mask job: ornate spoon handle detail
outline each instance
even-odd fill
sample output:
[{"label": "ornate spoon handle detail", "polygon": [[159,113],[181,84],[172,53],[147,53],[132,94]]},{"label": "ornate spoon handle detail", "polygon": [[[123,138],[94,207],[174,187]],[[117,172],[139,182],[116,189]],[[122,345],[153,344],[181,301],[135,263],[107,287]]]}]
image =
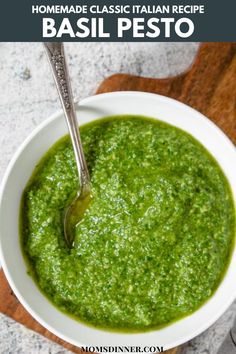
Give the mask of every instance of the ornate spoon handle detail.
[{"label": "ornate spoon handle detail", "polygon": [[64,112],[66,119],[73,146],[78,172],[80,188],[83,190],[84,188],[88,189],[90,180],[88,171],[83,151],[81,140],[77,123],[75,110],[71,87],[66,63],[65,59],[64,48],[63,43],[57,42],[45,42],[44,44],[49,62],[51,66],[54,78]]}]

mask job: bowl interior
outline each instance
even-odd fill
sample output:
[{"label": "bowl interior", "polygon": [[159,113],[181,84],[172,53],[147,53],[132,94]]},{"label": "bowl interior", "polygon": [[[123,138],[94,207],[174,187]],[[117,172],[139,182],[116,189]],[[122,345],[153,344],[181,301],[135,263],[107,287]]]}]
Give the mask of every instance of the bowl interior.
[{"label": "bowl interior", "polygon": [[[11,286],[19,299],[28,311],[46,328],[63,339],[77,346],[85,345],[102,346],[123,346],[127,345],[144,346],[158,345],[168,349],[189,340],[210,326],[227,308],[236,296],[235,278],[236,274],[236,251],[234,250],[230,266],[220,286],[212,298],[195,313],[161,330],[144,333],[132,334],[122,334],[109,332],[92,328],[80,323],[60,312],[42,295],[33,281],[26,273],[26,267],[20,248],[18,226],[20,199],[24,188],[37,162],[50,146],[62,136],[67,133],[67,127],[61,111],[59,112],[38,127],[21,146],[10,163],[3,181],[0,205],[0,235],[1,259],[5,273]],[[167,122],[185,130],[194,136],[207,148],[220,164],[231,185],[234,199],[236,201],[236,155],[235,148],[226,136],[212,123],[198,112],[183,104],[171,99],[162,96],[150,94],[129,92],[116,93],[99,95],[83,100],[77,108],[79,125],[101,117],[117,114],[134,114],[150,116]]]}]

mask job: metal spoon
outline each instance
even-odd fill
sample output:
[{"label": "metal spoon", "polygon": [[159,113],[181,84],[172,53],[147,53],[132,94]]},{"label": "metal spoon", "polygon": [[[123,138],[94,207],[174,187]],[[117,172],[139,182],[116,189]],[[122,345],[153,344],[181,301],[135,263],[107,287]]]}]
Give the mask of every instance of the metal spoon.
[{"label": "metal spoon", "polygon": [[91,190],[89,173],[85,159],[82,145],[77,122],[74,103],[67,66],[65,58],[63,43],[57,42],[45,42],[44,44],[49,61],[53,74],[67,123],[72,143],[77,167],[79,182],[79,188],[76,197],[66,209],[64,219],[64,235],[69,247],[73,246],[75,226],[80,222],[86,210],[91,199]]}]

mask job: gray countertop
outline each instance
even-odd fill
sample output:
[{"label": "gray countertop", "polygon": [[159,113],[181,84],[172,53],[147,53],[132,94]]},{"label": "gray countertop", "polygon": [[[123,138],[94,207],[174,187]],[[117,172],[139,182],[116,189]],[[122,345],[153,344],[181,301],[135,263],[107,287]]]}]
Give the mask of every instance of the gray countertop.
[{"label": "gray countertop", "polygon": [[[0,166],[0,181],[2,178],[5,170],[14,152],[32,130],[41,122],[61,107],[60,106],[49,68],[40,43],[0,43],[0,149],[1,153]],[[101,81],[111,74],[120,72],[153,77],[165,77],[180,73],[190,65],[199,45],[195,43],[67,43],[68,58],[73,87],[74,95],[81,98],[92,95]],[[31,353],[38,354],[64,354],[69,352],[39,335],[27,329],[3,315],[0,315],[0,354],[27,354]],[[233,321],[236,311],[236,303],[234,303],[222,317],[209,329],[183,347],[182,353],[187,354],[215,354],[219,346],[225,337]]]}]

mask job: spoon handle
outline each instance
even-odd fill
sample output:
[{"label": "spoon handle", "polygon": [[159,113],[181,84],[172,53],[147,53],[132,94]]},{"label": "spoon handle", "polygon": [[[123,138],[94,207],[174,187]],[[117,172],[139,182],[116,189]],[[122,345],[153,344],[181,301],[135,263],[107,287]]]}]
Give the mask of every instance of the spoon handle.
[{"label": "spoon handle", "polygon": [[45,42],[44,44],[49,62],[51,67],[63,109],[66,119],[74,151],[78,172],[80,188],[88,187],[90,179],[85,159],[78,126],[76,116],[74,103],[70,81],[66,62],[65,58],[64,47],[63,43],[59,42]]}]

